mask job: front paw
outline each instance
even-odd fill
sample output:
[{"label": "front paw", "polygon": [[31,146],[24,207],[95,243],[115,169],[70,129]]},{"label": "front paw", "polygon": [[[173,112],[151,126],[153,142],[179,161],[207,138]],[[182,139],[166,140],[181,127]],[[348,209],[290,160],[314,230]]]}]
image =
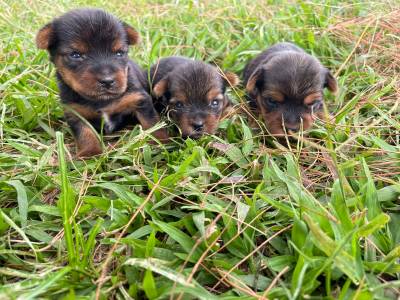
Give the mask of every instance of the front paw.
[{"label": "front paw", "polygon": [[76,155],[77,158],[83,159],[92,157],[100,154],[103,152],[101,148],[102,147],[93,146],[95,147],[91,146],[93,147],[86,147],[82,149],[80,149]]},{"label": "front paw", "polygon": [[78,142],[78,151],[76,155],[77,158],[88,158],[97,155],[101,154],[103,151],[102,147],[100,143],[94,135],[88,135],[84,136],[81,136],[80,140]]}]

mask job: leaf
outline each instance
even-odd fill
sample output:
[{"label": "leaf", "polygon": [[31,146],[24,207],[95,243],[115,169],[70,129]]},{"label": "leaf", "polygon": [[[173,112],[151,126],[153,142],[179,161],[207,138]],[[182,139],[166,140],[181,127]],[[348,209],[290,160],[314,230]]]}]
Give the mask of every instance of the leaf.
[{"label": "leaf", "polygon": [[77,258],[76,249],[74,244],[73,233],[71,223],[75,222],[71,218],[73,213],[73,209],[75,204],[75,195],[71,185],[69,181],[66,161],[65,158],[65,151],[64,138],[62,132],[56,132],[57,147],[58,153],[58,157],[60,169],[61,192],[58,202],[61,214],[62,214],[64,230],[64,235],[66,243],[67,248],[67,252],[70,265],[74,266],[76,262]]},{"label": "leaf", "polygon": [[191,250],[194,248],[195,244],[194,240],[186,234],[181,231],[170,224],[159,221],[154,220],[153,222],[164,232],[168,234],[172,239],[179,243],[186,252],[187,253],[189,253],[193,252],[192,254],[192,258],[195,260],[199,259],[202,253],[201,252],[199,248],[197,248],[193,251]]},{"label": "leaf", "polygon": [[[213,295],[200,285],[193,279],[191,283],[187,282],[185,277],[180,273],[167,267],[167,261],[151,258],[143,259],[137,258],[133,258],[127,260],[123,265],[128,265],[140,267],[156,273],[178,284],[174,289],[171,289],[165,293],[167,294],[174,293],[181,293],[179,292],[187,293],[196,297],[196,299],[213,300],[221,299]],[[162,295],[159,296],[163,299]]]},{"label": "leaf", "polygon": [[303,246],[307,237],[308,233],[307,227],[305,223],[301,220],[296,217],[294,217],[294,221],[291,234],[292,240],[295,245],[300,249],[302,249]]},{"label": "leaf", "polygon": [[374,183],[373,179],[366,162],[364,158],[362,158],[361,161],[363,172],[366,179],[366,183],[362,189],[362,196],[364,199],[364,204],[367,209],[368,209],[367,214],[368,219],[371,220],[382,212],[381,211],[380,205],[378,200],[378,196]]},{"label": "leaf", "polygon": [[204,226],[205,219],[205,215],[204,211],[200,211],[202,212],[194,213],[193,216],[193,221],[195,225],[199,231],[202,237],[206,236],[205,235],[205,224]]},{"label": "leaf", "polygon": [[156,242],[156,237],[155,239],[156,232],[157,231],[153,230],[147,240],[146,249],[145,257],[149,257],[153,256],[153,252]]},{"label": "leaf", "polygon": [[185,278],[182,274],[175,271],[167,267],[167,262],[163,260],[152,258],[147,258],[143,259],[139,258],[132,258],[127,260],[124,264],[125,265],[137,266],[142,268],[147,269],[159,274],[172,281],[185,286],[195,286],[191,283],[187,283]]},{"label": "leaf", "polygon": [[95,243],[95,239],[101,228],[102,223],[103,225],[104,220],[100,218],[98,218],[95,224],[89,232],[89,236],[84,246],[83,257],[83,265],[86,266],[87,266],[89,256],[94,250]]},{"label": "leaf", "polygon": [[331,204],[333,207],[340,222],[340,228],[344,229],[343,230],[343,233],[346,233],[352,230],[353,226],[350,216],[348,208],[345,201],[344,193],[340,184],[340,183],[339,179],[336,179],[333,185],[332,190],[331,200]]},{"label": "leaf", "polygon": [[377,197],[379,201],[380,202],[395,201],[399,198],[400,194],[400,185],[396,184],[398,185],[393,185],[387,186],[382,188],[377,191]]},{"label": "leaf", "polygon": [[354,284],[358,284],[362,277],[362,274],[357,273],[356,259],[336,244],[330,237],[326,235],[314,221],[306,214],[304,214],[304,218],[308,225],[314,238],[314,244],[325,253],[328,257],[332,258],[338,268],[342,271],[352,280]]},{"label": "leaf", "polygon": [[244,222],[248,213],[250,209],[250,206],[245,204],[241,202],[238,202],[237,205],[237,210],[238,220],[242,223]]},{"label": "leaf", "polygon": [[384,227],[385,224],[389,222],[390,218],[387,214],[381,213],[381,214],[377,216],[369,222],[361,227],[356,231],[358,237],[366,237],[383,227]]},{"label": "leaf", "polygon": [[26,300],[35,299],[40,295],[47,292],[51,287],[54,287],[55,283],[66,276],[71,270],[71,268],[69,267],[64,267],[64,268],[57,272],[53,273],[43,280],[41,282],[36,288],[32,290],[32,292],[22,294],[16,299]]},{"label": "leaf", "polygon": [[24,231],[16,225],[12,219],[10,218],[0,209],[0,213],[1,217],[4,221],[6,223],[11,227],[13,228],[21,235],[24,240],[34,252],[35,256],[37,256],[38,252],[37,254],[36,250],[33,245],[29,239],[26,235]]},{"label": "leaf", "polygon": [[177,171],[161,180],[160,185],[166,187],[171,187],[177,183],[186,173],[188,171],[189,167],[196,158],[198,155],[198,151],[196,147],[193,148],[193,153],[180,164],[180,166]]},{"label": "leaf", "polygon": [[253,151],[254,147],[254,143],[253,139],[252,132],[248,126],[244,121],[242,118],[241,121],[243,132],[243,141],[242,152],[244,157],[246,157]]},{"label": "leaf", "polygon": [[143,281],[143,289],[148,299],[153,299],[157,298],[158,294],[157,290],[151,270],[146,270]]},{"label": "leaf", "polygon": [[27,222],[28,210],[28,202],[26,190],[25,186],[23,185],[21,181],[17,180],[10,180],[12,181],[7,181],[6,183],[12,186],[16,189],[17,193],[18,208],[20,217],[21,225],[22,228],[26,227]]}]

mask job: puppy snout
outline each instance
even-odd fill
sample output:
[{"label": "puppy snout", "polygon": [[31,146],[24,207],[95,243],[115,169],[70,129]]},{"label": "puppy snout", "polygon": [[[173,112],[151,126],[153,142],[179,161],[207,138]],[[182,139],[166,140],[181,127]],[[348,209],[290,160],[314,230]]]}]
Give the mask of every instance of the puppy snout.
[{"label": "puppy snout", "polygon": [[202,131],[204,127],[204,121],[202,120],[196,120],[192,122],[192,126],[195,131]]},{"label": "puppy snout", "polygon": [[115,85],[115,81],[114,77],[110,76],[106,76],[108,77],[103,77],[99,79],[98,80],[98,81],[102,87],[104,87],[108,89],[114,86]]}]

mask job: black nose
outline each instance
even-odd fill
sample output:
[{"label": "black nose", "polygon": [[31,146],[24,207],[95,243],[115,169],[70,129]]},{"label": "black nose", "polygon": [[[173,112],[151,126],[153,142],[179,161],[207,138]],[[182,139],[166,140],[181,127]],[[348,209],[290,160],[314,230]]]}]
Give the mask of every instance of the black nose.
[{"label": "black nose", "polygon": [[200,120],[198,120],[193,122],[192,121],[192,126],[195,131],[200,131],[202,130],[204,126],[204,122]]},{"label": "black nose", "polygon": [[102,86],[108,89],[109,88],[111,88],[115,83],[115,82],[114,78],[110,77],[106,77],[102,78],[98,80],[101,85]]}]

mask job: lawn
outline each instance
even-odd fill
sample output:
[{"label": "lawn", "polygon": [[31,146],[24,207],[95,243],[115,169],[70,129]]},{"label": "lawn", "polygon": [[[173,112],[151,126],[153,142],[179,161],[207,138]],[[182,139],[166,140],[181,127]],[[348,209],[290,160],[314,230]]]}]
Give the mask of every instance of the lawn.
[{"label": "lawn", "polygon": [[[0,299],[359,299],[395,299],[400,297],[400,75],[400,5],[399,1],[222,1],[100,1],[0,0]],[[243,112],[247,108],[242,85],[229,92],[238,113],[222,121],[218,134],[197,141],[177,139],[166,146],[149,144],[151,130],[143,131],[139,126],[102,138],[106,149],[104,155],[84,161],[70,159],[75,151],[72,135],[62,116],[54,70],[45,51],[36,49],[34,38],[38,29],[55,17],[74,7],[98,6],[113,13],[136,28],[142,35],[142,44],[131,48],[130,57],[146,68],[161,56],[182,55],[218,64],[221,68],[240,74],[248,60],[270,45],[280,41],[292,41],[318,57],[337,76],[340,88],[336,96],[326,92],[327,120],[316,124],[305,136],[301,135],[290,145],[279,144]]]}]

